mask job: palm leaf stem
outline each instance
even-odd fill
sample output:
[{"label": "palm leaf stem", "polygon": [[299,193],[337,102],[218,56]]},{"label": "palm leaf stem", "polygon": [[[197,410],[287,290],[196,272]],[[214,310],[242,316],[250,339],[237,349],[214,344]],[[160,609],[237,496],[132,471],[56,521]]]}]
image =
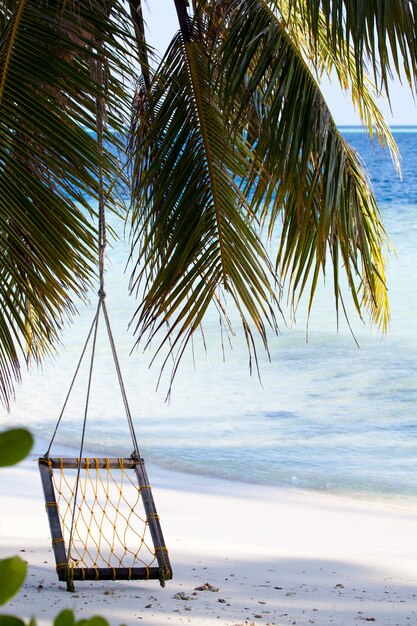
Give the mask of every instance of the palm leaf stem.
[{"label": "palm leaf stem", "polygon": [[145,27],[141,0],[130,0],[129,3],[131,16],[134,26],[137,52],[144,82],[147,90],[149,90],[151,85],[151,81],[149,59],[145,31]]},{"label": "palm leaf stem", "polygon": [[5,35],[8,39],[8,45],[5,58],[0,76],[0,107],[2,104],[3,96],[8,72],[15,42],[20,26],[22,17],[26,7],[26,0],[21,0],[18,5],[18,8],[13,20],[11,20],[9,29],[6,29],[11,32],[6,32]]},{"label": "palm leaf stem", "polygon": [[191,81],[193,86],[193,92],[204,149],[206,163],[210,180],[213,199],[213,204],[216,215],[216,224],[218,231],[218,238],[222,263],[222,278],[224,287],[227,292],[228,288],[227,267],[226,259],[223,248],[224,244],[224,238],[222,230],[222,222],[218,207],[220,201],[218,197],[219,191],[213,165],[212,151],[208,135],[206,124],[204,106],[201,98],[199,81],[192,46],[188,14],[187,15],[185,0],[174,0],[177,12],[180,27],[187,58]]}]

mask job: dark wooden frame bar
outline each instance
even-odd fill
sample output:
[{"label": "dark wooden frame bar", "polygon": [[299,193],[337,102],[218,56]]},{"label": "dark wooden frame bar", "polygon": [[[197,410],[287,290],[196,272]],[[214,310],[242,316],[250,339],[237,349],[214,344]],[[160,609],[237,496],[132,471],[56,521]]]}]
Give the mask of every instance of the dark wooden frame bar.
[{"label": "dark wooden frame bar", "polygon": [[[160,524],[148,479],[143,459],[123,458],[74,458],[42,457],[38,460],[51,534],[58,577],[60,581],[68,580],[69,574],[73,580],[130,580],[159,579],[161,584],[172,578],[172,571]],[[139,567],[127,568],[123,567],[107,568],[69,568],[66,548],[63,538],[61,524],[52,476],[52,470],[61,468],[68,469],[93,469],[97,468],[102,469],[119,469],[121,459],[124,469],[133,469],[136,474],[158,564],[158,567]]]},{"label": "dark wooden frame bar", "polygon": [[[108,467],[111,469],[120,469],[120,460],[122,460],[124,469],[134,469],[138,465],[144,464],[144,459],[137,460],[130,458],[132,457],[124,458],[89,457],[87,458],[82,458],[81,469],[95,469],[96,465],[100,469],[105,469]],[[78,469],[79,465],[79,459],[75,457],[51,457],[38,459],[40,464],[43,460],[48,466],[50,462],[52,468],[56,469],[61,467],[65,469]]]},{"label": "dark wooden frame bar", "polygon": [[[116,568],[75,568],[71,570],[73,580],[90,580],[133,580],[160,579],[160,571],[159,567],[151,567],[147,568],[143,567],[125,568],[118,567]],[[58,570],[58,577],[60,581],[65,581],[66,579],[65,571],[61,570]]]},{"label": "dark wooden frame bar", "polygon": [[163,581],[172,579],[172,571],[167,550],[165,546],[165,542],[156,509],[144,462],[136,463],[134,470],[137,476],[138,482],[141,490],[141,494],[148,521],[152,539],[159,568],[161,585],[163,585]]},{"label": "dark wooden frame bar", "polygon": [[39,459],[39,467],[45,500],[45,505],[48,517],[52,541],[52,543],[57,569],[58,576],[61,581],[60,573],[63,572],[66,574],[68,562],[60,519],[58,511],[58,505],[56,499],[55,491],[52,479],[52,473],[46,459]]}]

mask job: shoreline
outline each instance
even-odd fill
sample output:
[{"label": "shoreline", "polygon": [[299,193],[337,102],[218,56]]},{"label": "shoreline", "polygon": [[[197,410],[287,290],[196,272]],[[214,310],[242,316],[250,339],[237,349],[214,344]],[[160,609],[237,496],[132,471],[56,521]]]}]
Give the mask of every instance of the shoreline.
[{"label": "shoreline", "polygon": [[[241,489],[245,488],[275,490],[289,494],[304,494],[308,496],[339,498],[366,503],[375,504],[417,512],[417,492],[413,494],[398,494],[379,492],[345,490],[341,488],[325,489],[310,487],[305,487],[301,484],[277,484],[251,480],[235,479],[234,477],[220,476],[215,474],[200,472],[195,469],[178,468],[173,465],[159,463],[157,460],[149,460],[147,454],[143,455],[151,482],[153,476],[156,476],[159,482],[167,485],[172,483],[172,479],[177,476],[181,483],[207,481],[220,489],[223,483],[230,486],[235,485],[240,485]],[[30,459],[36,459],[41,456],[48,447],[48,443],[46,439],[35,432],[31,431],[35,438],[34,450],[30,454]],[[76,447],[65,445],[60,442],[55,444],[52,448],[58,448],[61,455],[67,456],[78,457],[79,451]],[[84,452],[84,456],[90,457],[99,456],[109,456],[104,446],[98,446],[97,450],[93,451],[87,447]],[[59,456],[54,449],[50,452],[52,456]],[[7,427],[16,427],[15,423]]]},{"label": "shoreline", "polygon": [[[39,626],[48,626],[55,615],[64,608],[75,608],[78,619],[100,613],[114,626],[192,624],[196,626],[287,625],[307,626],[313,624],[343,626],[369,620],[383,625],[415,623],[417,614],[417,548],[414,542],[417,512],[400,507],[362,501],[339,496],[228,481],[172,472],[149,464],[148,471],[175,577],[162,590],[157,581],[76,583],[76,594],[67,593],[57,579],[40,481],[35,463],[28,459],[18,466],[2,470],[0,496],[1,558],[17,553],[29,563],[28,577],[21,591],[0,611],[26,618],[36,614]],[[218,592],[194,590],[207,582],[219,588]]]}]

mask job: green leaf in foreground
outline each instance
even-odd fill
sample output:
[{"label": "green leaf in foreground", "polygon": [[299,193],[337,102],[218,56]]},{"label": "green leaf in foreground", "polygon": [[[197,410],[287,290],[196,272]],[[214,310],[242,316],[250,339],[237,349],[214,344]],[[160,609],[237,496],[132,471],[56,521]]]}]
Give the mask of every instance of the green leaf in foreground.
[{"label": "green leaf in foreground", "polygon": [[25,562],[18,557],[13,557],[1,560],[0,561],[0,604],[4,604],[16,594],[24,581],[25,580],[27,567]]},{"label": "green leaf in foreground", "polygon": [[33,445],[33,437],[28,430],[19,428],[17,429],[10,429],[0,433],[0,466],[8,466],[13,465],[19,462],[27,456]]},{"label": "green leaf in foreground", "polygon": [[76,626],[109,626],[109,624],[107,620],[99,616],[95,616],[87,620],[81,620],[76,623]]},{"label": "green leaf in foreground", "polygon": [[24,622],[20,619],[11,615],[0,615],[0,626],[26,626]]},{"label": "green leaf in foreground", "polygon": [[54,626],[75,626],[75,619],[73,611],[68,609],[65,609],[58,614],[54,621]]}]

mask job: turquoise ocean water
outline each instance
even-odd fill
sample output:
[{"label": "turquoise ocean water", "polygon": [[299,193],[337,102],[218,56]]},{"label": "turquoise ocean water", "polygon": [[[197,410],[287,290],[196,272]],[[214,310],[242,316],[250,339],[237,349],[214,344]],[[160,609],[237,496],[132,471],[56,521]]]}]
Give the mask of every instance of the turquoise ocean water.
[{"label": "turquoise ocean water", "polygon": [[[363,131],[348,127],[342,131],[366,161],[387,229],[396,250],[390,261],[389,278],[392,318],[386,337],[351,315],[357,346],[343,318],[337,330],[331,287],[321,286],[315,303],[306,342],[306,303],[301,303],[295,323],[287,312],[279,338],[271,337],[271,362],[259,351],[262,385],[256,375],[249,375],[245,342],[239,327],[224,361],[217,316],[209,316],[204,326],[207,355],[199,338],[182,363],[169,404],[165,402],[168,381],[164,377],[157,391],[158,365],[148,368],[153,351],[132,350],[134,336],[128,326],[135,309],[135,300],[127,295],[129,268],[125,272],[128,244],[117,241],[107,253],[107,302],[141,451],[146,460],[173,469],[244,481],[374,497],[405,499],[410,504],[417,502],[417,233],[417,129],[395,128],[395,137],[402,153],[403,179],[398,178],[387,154],[372,146]],[[39,370],[25,376],[10,415],[4,415],[3,424],[18,422],[29,426],[42,439],[48,439],[55,424],[93,316],[97,300],[93,292],[90,306],[80,305],[78,319],[64,331],[61,350]],[[100,333],[87,429],[87,449],[99,454],[117,455],[130,454],[131,446],[123,408],[105,334]],[[86,363],[81,371],[57,437],[57,452],[62,444],[77,447],[80,436],[87,379]]]}]

